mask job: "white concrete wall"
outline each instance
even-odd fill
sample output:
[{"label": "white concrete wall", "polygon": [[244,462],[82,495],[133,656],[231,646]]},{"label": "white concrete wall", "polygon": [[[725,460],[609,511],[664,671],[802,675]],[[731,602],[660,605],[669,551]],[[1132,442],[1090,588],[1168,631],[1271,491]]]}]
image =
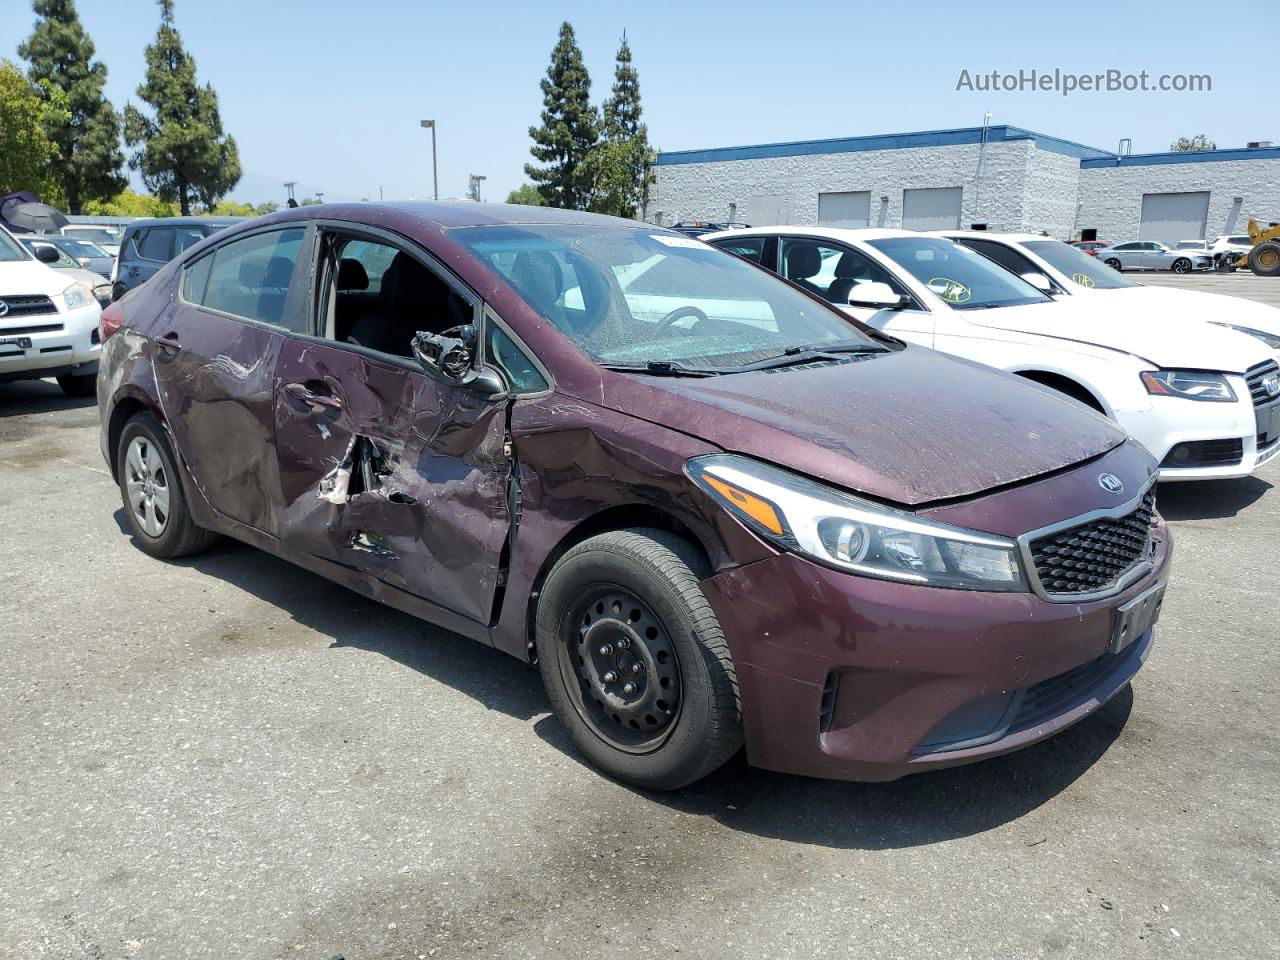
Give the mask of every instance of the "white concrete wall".
[{"label": "white concrete wall", "polygon": [[[1099,238],[1115,242],[1136,239],[1139,231],[1143,194],[1148,193],[1211,191],[1205,232],[1210,237],[1228,233],[1244,233],[1250,215],[1262,222],[1280,221],[1280,159],[1268,158],[1174,164],[1158,164],[1080,169],[1080,213],[1077,229],[1097,228]],[[1235,197],[1242,197],[1240,205],[1234,202]]]},{"label": "white concrete wall", "polygon": [[1034,233],[1046,232],[1053,237],[1065,240],[1072,239],[1079,195],[1080,162],[1077,158],[1034,148],[1028,158],[1026,177],[1024,183],[1023,216],[1021,224],[1008,229]]},{"label": "white concrete wall", "polygon": [[763,220],[751,218],[751,210],[778,210],[778,222],[817,224],[818,193],[840,191],[869,191],[871,195],[870,226],[900,226],[903,189],[926,187],[963,187],[963,227],[978,219],[1021,230],[1028,163],[1034,151],[1031,141],[1002,141],[987,144],[980,181],[976,181],[979,147],[975,144],[862,152],[658,165],[654,198],[649,207],[649,220],[661,212],[663,225],[692,220],[729,220],[731,203],[737,204],[734,219],[764,226]]}]

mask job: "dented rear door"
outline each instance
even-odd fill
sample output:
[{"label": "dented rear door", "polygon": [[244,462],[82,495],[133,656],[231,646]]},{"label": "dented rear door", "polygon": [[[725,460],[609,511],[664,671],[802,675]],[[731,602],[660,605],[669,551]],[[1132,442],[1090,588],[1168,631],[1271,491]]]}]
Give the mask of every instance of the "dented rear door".
[{"label": "dented rear door", "polygon": [[511,461],[507,453],[506,402],[490,400],[352,347],[293,338],[284,344],[276,367],[275,428],[281,491],[280,537],[286,552],[319,557],[362,571],[386,583],[482,623],[490,622],[510,520],[507,503]]}]

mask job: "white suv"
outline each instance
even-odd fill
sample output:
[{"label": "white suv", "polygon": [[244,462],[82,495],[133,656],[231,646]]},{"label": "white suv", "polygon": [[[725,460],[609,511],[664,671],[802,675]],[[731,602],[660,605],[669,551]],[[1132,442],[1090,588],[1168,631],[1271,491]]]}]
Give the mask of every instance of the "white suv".
[{"label": "white suv", "polygon": [[[1280,451],[1280,364],[1262,341],[1234,330],[1125,304],[1122,298],[1052,297],[986,257],[942,237],[902,230],[798,227],[752,229],[709,234],[699,239],[760,263],[866,323],[898,337],[1021,376],[1068,395],[1116,421],[1160,461],[1160,480],[1188,480],[1246,476]],[[938,402],[945,402],[946,384],[936,384]]]},{"label": "white suv", "polygon": [[94,395],[100,346],[98,325],[102,310],[89,287],[80,281],[68,283],[66,276],[38,259],[4,229],[0,227],[0,382],[55,377],[66,394],[73,396]]}]

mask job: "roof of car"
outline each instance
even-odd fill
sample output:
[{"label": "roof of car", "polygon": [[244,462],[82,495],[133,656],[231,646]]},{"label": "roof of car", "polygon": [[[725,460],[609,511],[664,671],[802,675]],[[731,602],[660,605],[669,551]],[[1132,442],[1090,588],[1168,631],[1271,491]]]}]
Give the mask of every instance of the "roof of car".
[{"label": "roof of car", "polygon": [[188,216],[184,217],[177,217],[142,219],[134,220],[127,224],[127,229],[131,230],[141,228],[159,226],[185,226],[200,225],[224,227],[242,222],[249,218],[241,217],[221,217]]},{"label": "roof of car", "polygon": [[949,238],[961,237],[979,239],[994,239],[1017,243],[1055,239],[1038,234],[991,231],[981,231],[957,229],[931,231],[930,234]]},{"label": "roof of car", "polygon": [[814,238],[822,238],[848,242],[859,241],[863,242],[886,238],[899,237],[922,236],[918,231],[890,228],[852,228],[805,225],[779,225],[756,227],[723,231],[703,235],[700,239],[708,240],[734,236],[793,234]]}]

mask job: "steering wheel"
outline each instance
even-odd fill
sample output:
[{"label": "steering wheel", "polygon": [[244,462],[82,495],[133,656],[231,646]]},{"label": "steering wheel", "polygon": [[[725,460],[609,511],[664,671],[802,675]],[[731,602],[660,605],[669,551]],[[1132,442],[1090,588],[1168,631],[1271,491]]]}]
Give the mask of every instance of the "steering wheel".
[{"label": "steering wheel", "polygon": [[676,321],[689,316],[695,317],[700,321],[709,319],[706,313],[698,307],[691,305],[686,305],[677,308],[665,315],[657,324],[654,333],[662,333],[672,326]]}]

